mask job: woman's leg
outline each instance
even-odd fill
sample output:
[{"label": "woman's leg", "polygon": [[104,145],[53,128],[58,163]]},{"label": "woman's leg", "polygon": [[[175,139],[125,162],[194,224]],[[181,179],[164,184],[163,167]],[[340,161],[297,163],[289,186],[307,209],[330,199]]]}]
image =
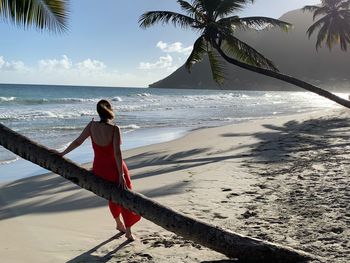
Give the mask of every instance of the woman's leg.
[{"label": "woman's leg", "polygon": [[[141,219],[142,218],[138,215],[129,210],[122,207],[121,208],[121,212],[123,219],[125,225],[126,233],[125,235],[127,239],[132,241],[135,240],[134,236],[132,235],[131,226],[133,225]],[[132,186],[129,172],[126,164],[123,160],[123,168],[126,184],[129,189],[132,189]]]},{"label": "woman's leg", "polygon": [[109,207],[114,219],[115,219],[116,223],[116,229],[120,231],[125,233],[126,231],[126,229],[123,223],[120,218],[120,216],[122,209],[120,205],[116,204],[111,201],[109,201]]},{"label": "woman's leg", "polygon": [[126,227],[126,232],[125,236],[128,240],[133,241],[135,240],[134,236],[133,236],[131,231],[131,227]]}]

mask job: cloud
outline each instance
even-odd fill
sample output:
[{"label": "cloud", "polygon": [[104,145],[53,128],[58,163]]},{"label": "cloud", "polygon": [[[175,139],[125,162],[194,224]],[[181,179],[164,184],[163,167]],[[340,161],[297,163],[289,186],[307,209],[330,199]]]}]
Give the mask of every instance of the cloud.
[{"label": "cloud", "polygon": [[159,58],[159,60],[154,63],[144,62],[140,62],[139,67],[139,69],[149,70],[152,69],[165,69],[173,67],[172,62],[173,62],[173,58],[168,54],[165,56],[163,56]]},{"label": "cloud", "polygon": [[82,74],[86,73],[90,74],[96,72],[100,72],[100,73],[108,67],[101,61],[89,58],[86,59],[82,61],[74,63],[68,56],[64,55],[63,55],[61,59],[43,59],[38,61],[38,68],[39,70],[47,72],[51,71],[58,72],[56,71],[65,72],[70,72],[74,71],[75,73]]},{"label": "cloud", "polygon": [[24,71],[27,69],[22,61],[10,61],[12,62],[5,61],[4,57],[2,56],[0,56],[0,70],[3,71]]},{"label": "cloud", "polygon": [[[26,67],[22,61],[15,61],[9,62],[5,60],[3,56],[0,56],[0,78],[3,83],[41,84],[74,85],[86,85],[124,87],[144,87],[164,77],[168,72],[167,65],[171,66],[172,62],[171,56],[166,56],[162,58],[156,63],[157,67],[165,67],[164,69],[153,72],[146,71],[132,72],[126,72],[112,68],[108,68],[104,62],[91,58],[75,61],[71,59],[68,56],[64,55],[59,58],[46,58],[38,60],[32,67]],[[151,68],[156,66],[149,65]]]},{"label": "cloud", "polygon": [[84,71],[101,71],[105,69],[106,67],[106,66],[103,62],[96,60],[92,60],[90,58],[76,64],[77,68]]},{"label": "cloud", "polygon": [[156,46],[162,50],[163,52],[170,53],[181,53],[179,54],[189,55],[191,52],[193,48],[192,46],[187,47],[183,47],[183,44],[180,42],[175,42],[171,44],[166,43],[162,41],[159,41]]},{"label": "cloud", "polygon": [[[174,61],[173,57],[169,54],[165,54],[167,55],[159,57],[158,61],[154,62],[155,63],[147,62],[140,62],[138,68],[144,70],[164,69],[164,74],[168,74],[176,70],[179,66],[175,64],[174,65]],[[188,56],[191,52],[193,48],[192,46],[187,47],[183,47],[183,44],[180,42],[176,42],[169,44],[162,41],[159,41],[156,45],[162,52],[169,53],[177,53],[179,54]],[[183,63],[184,59],[183,55],[179,57],[175,57],[175,60],[179,63]]]},{"label": "cloud", "polygon": [[53,59],[47,59],[39,60],[38,64],[40,69],[45,70],[67,70],[71,68],[73,64],[71,60],[65,55],[63,55],[61,60]]}]

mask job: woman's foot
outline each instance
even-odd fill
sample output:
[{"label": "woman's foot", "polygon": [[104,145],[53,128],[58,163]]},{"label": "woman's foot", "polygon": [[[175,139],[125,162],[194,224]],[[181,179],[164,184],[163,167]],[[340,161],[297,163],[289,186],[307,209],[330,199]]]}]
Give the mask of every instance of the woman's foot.
[{"label": "woman's foot", "polygon": [[119,218],[114,219],[116,220],[116,229],[121,232],[126,233],[126,229],[124,225]]},{"label": "woman's foot", "polygon": [[130,241],[135,241],[135,237],[132,235],[131,230],[130,228],[126,228],[126,232],[125,237]]}]

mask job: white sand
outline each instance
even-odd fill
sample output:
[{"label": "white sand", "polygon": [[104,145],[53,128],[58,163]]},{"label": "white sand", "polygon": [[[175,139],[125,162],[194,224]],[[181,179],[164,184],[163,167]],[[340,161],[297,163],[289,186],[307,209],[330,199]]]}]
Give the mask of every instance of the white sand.
[{"label": "white sand", "polygon": [[[349,230],[350,218],[350,185],[348,177],[350,150],[348,140],[350,132],[349,115],[343,112],[328,112],[323,112],[274,118],[194,131],[182,138],[170,142],[139,148],[125,152],[124,157],[131,171],[134,189],[160,202],[186,214],[240,233],[287,245],[323,256],[331,262],[350,262],[350,234]],[[144,219],[133,228],[138,240],[130,244],[125,244],[125,237],[111,239],[116,233],[113,220],[109,213],[105,200],[77,187],[57,175],[50,174],[24,179],[2,185],[0,189],[0,262],[209,262],[220,262],[224,256],[178,237]]]}]

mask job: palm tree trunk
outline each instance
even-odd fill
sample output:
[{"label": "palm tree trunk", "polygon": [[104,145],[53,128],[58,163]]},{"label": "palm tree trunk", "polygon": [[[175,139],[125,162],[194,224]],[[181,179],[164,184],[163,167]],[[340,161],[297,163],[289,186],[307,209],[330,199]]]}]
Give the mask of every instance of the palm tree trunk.
[{"label": "palm tree trunk", "polygon": [[229,63],[256,73],[271,77],[289,83],[316,94],[322,96],[335,102],[345,107],[350,108],[350,101],[342,98],[333,94],[332,93],[311,84],[291,76],[290,76],[277,72],[247,64],[239,61],[226,55],[225,53],[217,43],[213,43],[213,46],[225,60]]},{"label": "palm tree trunk", "polygon": [[63,158],[53,151],[45,147],[40,145],[0,124],[0,144],[14,153],[42,167],[61,175],[65,178],[85,189],[90,191],[101,197],[118,203],[160,226],[185,238],[212,249],[233,258],[238,258],[244,262],[281,262],[285,263],[306,261],[306,260],[315,257],[304,252],[295,250],[291,248],[252,238],[246,237],[200,221],[184,215],[160,204],[142,195],[132,191],[119,189],[115,184],[104,180],[69,160]]}]

